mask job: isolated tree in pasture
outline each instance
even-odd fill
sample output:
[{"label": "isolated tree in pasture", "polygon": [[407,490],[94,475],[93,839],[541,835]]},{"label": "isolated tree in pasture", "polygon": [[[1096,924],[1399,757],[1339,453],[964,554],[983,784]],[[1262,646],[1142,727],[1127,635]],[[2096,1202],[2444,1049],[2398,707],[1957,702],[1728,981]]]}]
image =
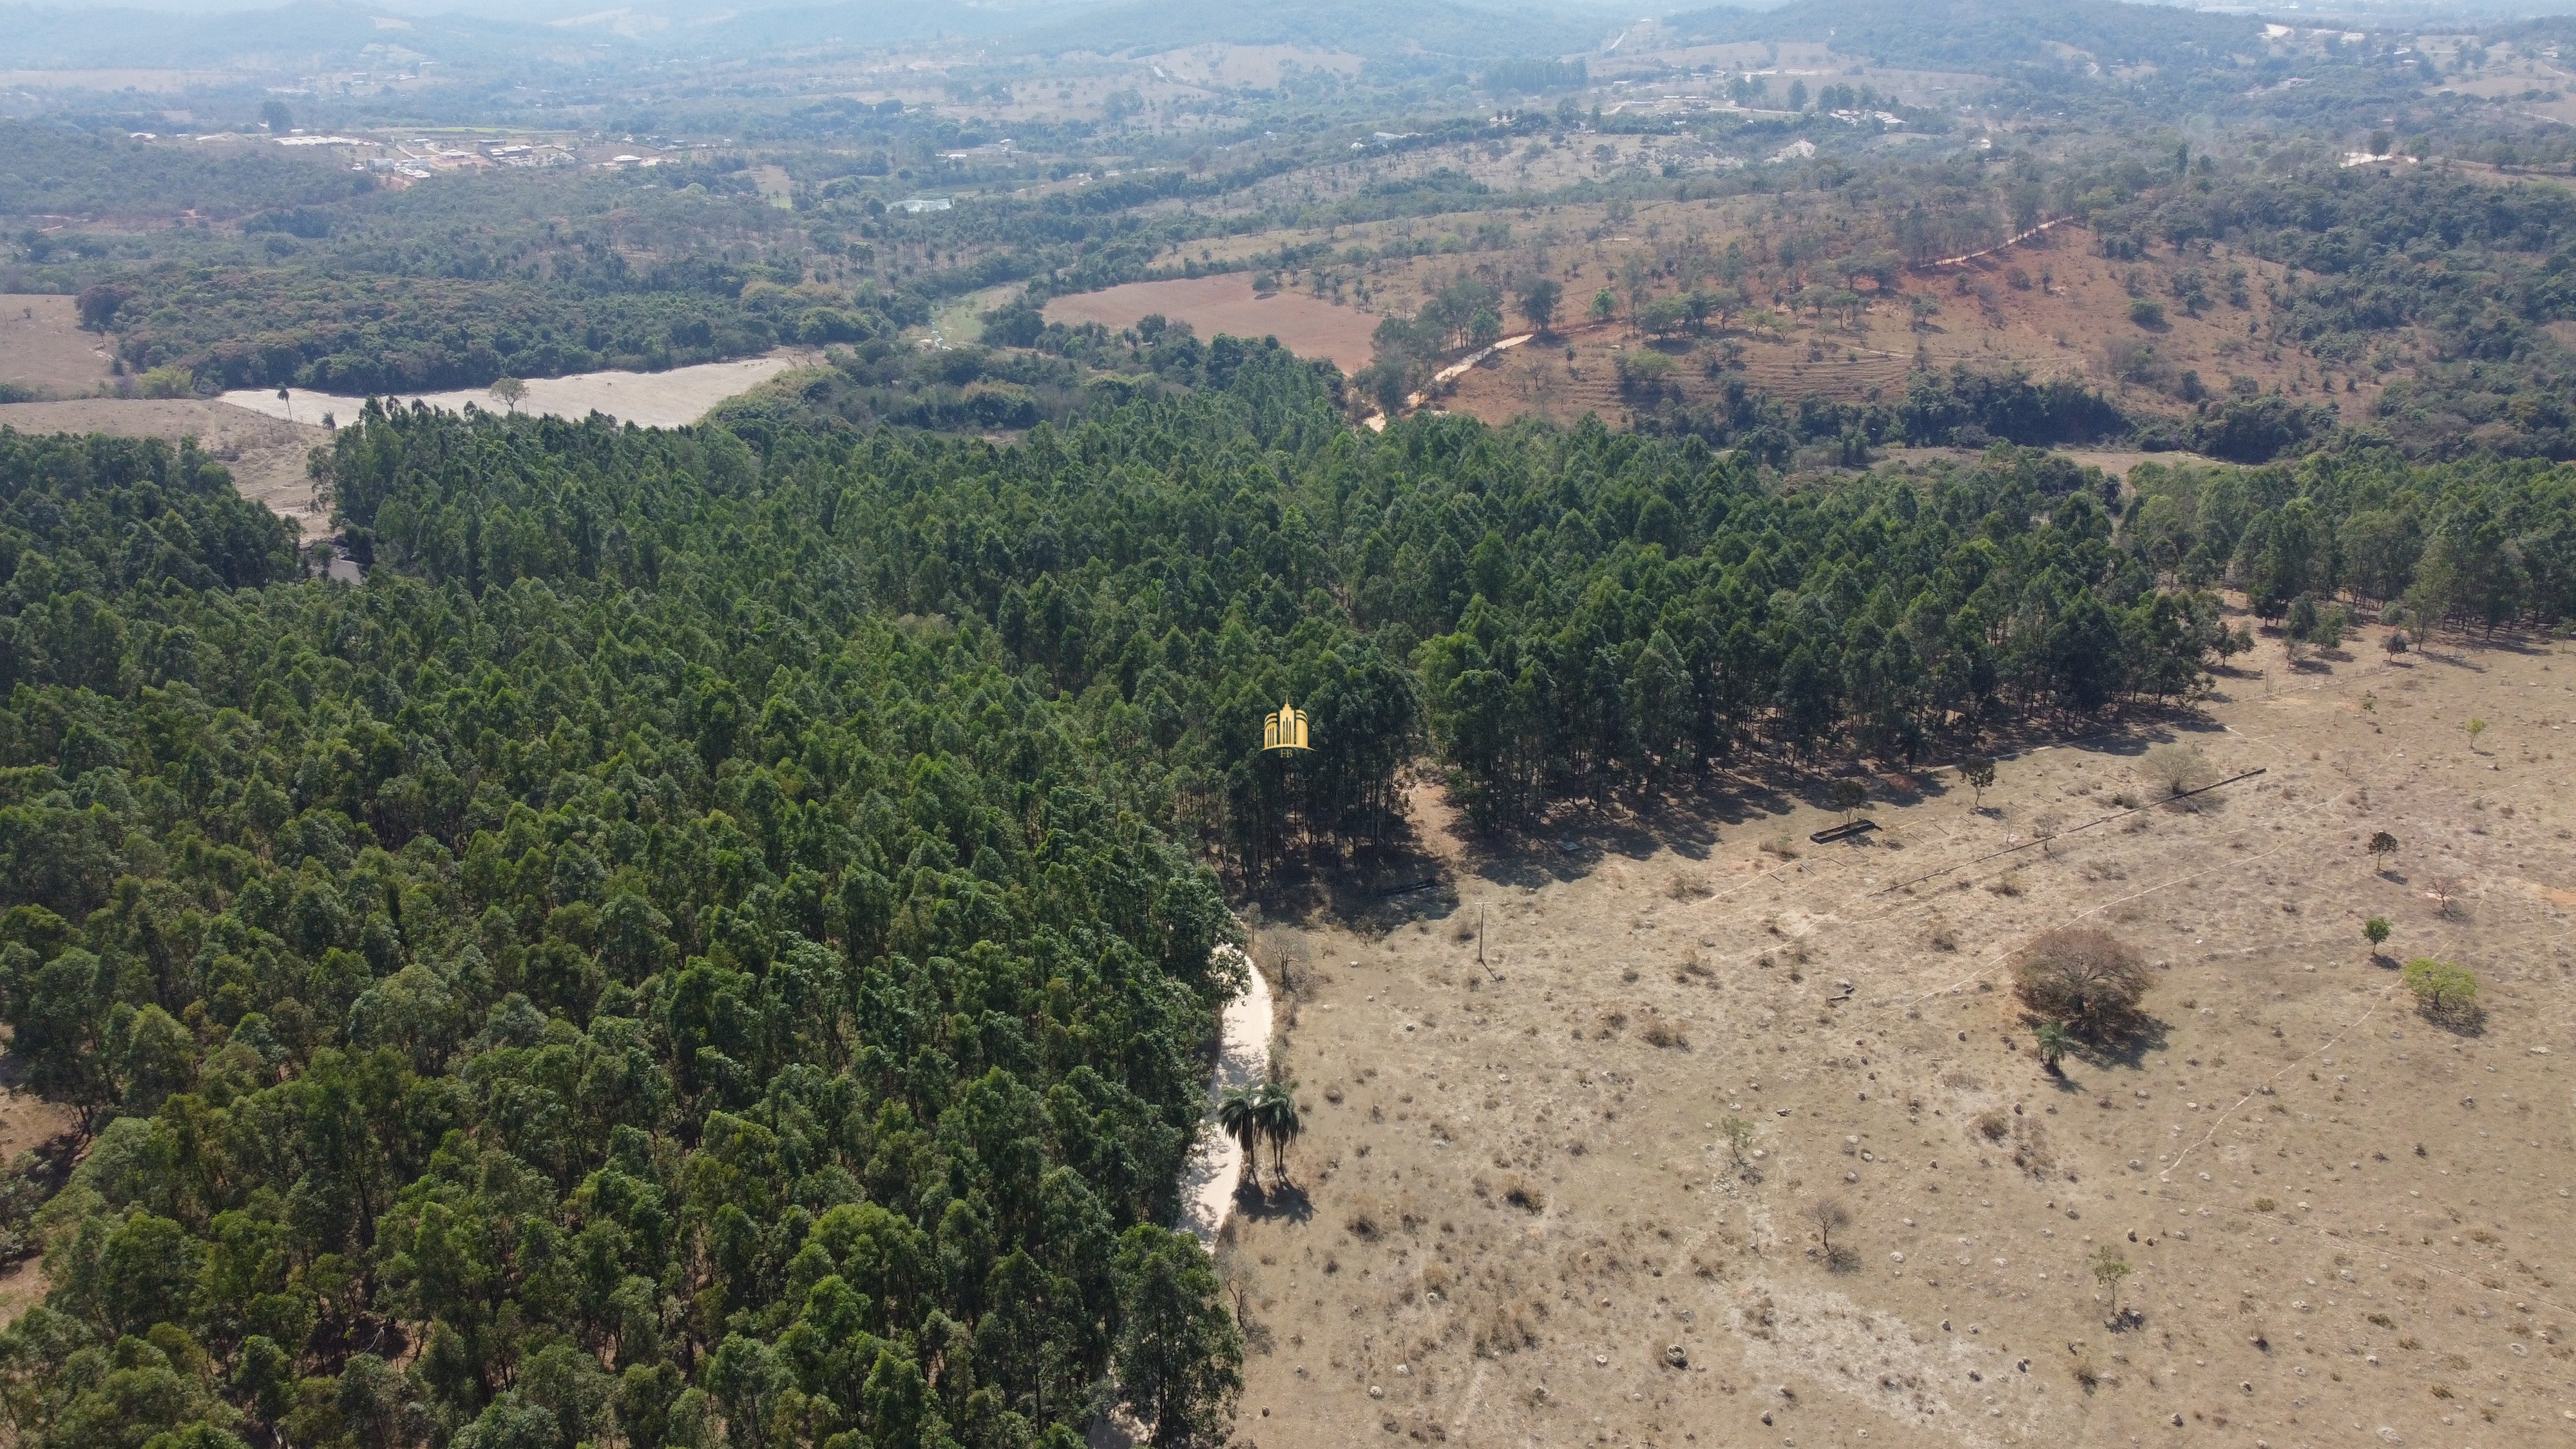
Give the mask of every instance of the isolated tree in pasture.
[{"label": "isolated tree in pasture", "polygon": [[1272,1146],[1275,1178],[1284,1184],[1288,1179],[1285,1163],[1285,1152],[1302,1133],[1302,1121],[1294,1095],[1294,1083],[1273,1079],[1258,1090],[1254,1103],[1259,1130]]},{"label": "isolated tree in pasture", "polygon": [[1749,1165],[1749,1153],[1756,1134],[1755,1124],[1751,1120],[1738,1116],[1728,1116],[1720,1122],[1720,1129],[1727,1142],[1734,1162],[1740,1167]]},{"label": "isolated tree in pasture", "polygon": [[1982,791],[1993,786],[1997,775],[1996,760],[1985,756],[1971,756],[1960,763],[1959,770],[1960,778],[1972,788],[1974,802],[1971,809],[1982,811]]},{"label": "isolated tree in pasture", "polygon": [[2415,958],[2403,968],[2404,983],[2417,1000],[2421,1011],[2429,1018],[2444,1020],[2465,1016],[2474,1007],[2478,991],[2478,981],[2471,971],[2456,964],[2431,958]]},{"label": "isolated tree in pasture", "polygon": [[2216,770],[2198,749],[2183,744],[2165,744],[2149,749],[2140,760],[2139,769],[2144,778],[2167,798],[2175,798],[2208,785],[2216,778]]},{"label": "isolated tree in pasture", "polygon": [[496,380],[490,385],[489,394],[494,400],[503,402],[513,416],[516,406],[524,399],[528,391],[526,383],[519,378],[506,376]]},{"label": "isolated tree in pasture", "polygon": [[1263,1133],[1260,1098],[1252,1087],[1238,1085],[1227,1088],[1221,1095],[1214,1115],[1219,1128],[1241,1145],[1244,1155],[1242,1170],[1257,1187],[1259,1179],[1258,1145]]},{"label": "isolated tree in pasture", "polygon": [[1813,1200],[1806,1209],[1805,1216],[1818,1232],[1822,1254],[1828,1266],[1840,1271],[1850,1266],[1855,1256],[1848,1247],[1837,1247],[1833,1241],[1833,1235],[1849,1226],[1853,1220],[1851,1209],[1840,1199],[1830,1195]]},{"label": "isolated tree in pasture", "polygon": [[2389,832],[2383,830],[2373,833],[2365,847],[2375,859],[2375,868],[2383,875],[2399,846],[2397,838]]},{"label": "isolated tree in pasture", "polygon": [[1554,280],[1542,278],[1530,282],[1521,289],[1517,299],[1518,311],[1539,334],[1550,334],[1555,313],[1562,299],[1562,286]]},{"label": "isolated tree in pasture", "polygon": [[1829,795],[1832,806],[1842,817],[1847,825],[1868,799],[1868,789],[1861,780],[1849,777],[1835,779],[1830,787]]},{"label": "isolated tree in pasture", "polygon": [[2076,1037],[2099,1043],[2122,1039],[2137,1026],[2139,1004],[2150,981],[2146,963],[2136,950],[2099,928],[2075,927],[2047,931],[2023,949],[2013,961],[2014,986],[2021,1003],[2039,1018],[2059,1023]]},{"label": "isolated tree in pasture", "polygon": [[2118,1315],[2117,1296],[2121,1283],[2130,1274],[2131,1269],[2117,1249],[2108,1243],[2098,1246],[2091,1260],[2091,1271],[2098,1285],[2105,1294],[2116,1320]]}]

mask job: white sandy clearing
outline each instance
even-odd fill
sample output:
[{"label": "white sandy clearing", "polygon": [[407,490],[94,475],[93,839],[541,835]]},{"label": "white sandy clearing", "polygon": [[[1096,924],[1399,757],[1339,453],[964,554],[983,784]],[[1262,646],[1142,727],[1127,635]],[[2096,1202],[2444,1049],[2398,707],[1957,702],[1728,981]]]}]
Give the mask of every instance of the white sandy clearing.
[{"label": "white sandy clearing", "polygon": [[1244,966],[1246,986],[1222,1011],[1219,1055],[1210,1086],[1208,1111],[1180,1180],[1185,1226],[1212,1249],[1232,1210],[1243,1167],[1242,1144],[1214,1125],[1214,1104],[1228,1088],[1256,1085],[1265,1079],[1268,1068],[1273,1011],[1271,991],[1261,971],[1231,945],[1218,948]]},{"label": "white sandy clearing", "polygon": [[[595,411],[643,427],[675,427],[693,423],[718,404],[792,368],[813,362],[814,353],[786,348],[760,357],[685,367],[650,373],[608,371],[526,381],[527,392],[517,411],[580,420]],[[274,390],[246,389],[224,392],[222,402],[270,416],[311,424],[328,412],[338,421],[354,421],[367,399],[307,391],[293,391],[282,401]],[[399,400],[460,412],[469,404],[490,411],[508,411],[483,388],[399,395]]]}]

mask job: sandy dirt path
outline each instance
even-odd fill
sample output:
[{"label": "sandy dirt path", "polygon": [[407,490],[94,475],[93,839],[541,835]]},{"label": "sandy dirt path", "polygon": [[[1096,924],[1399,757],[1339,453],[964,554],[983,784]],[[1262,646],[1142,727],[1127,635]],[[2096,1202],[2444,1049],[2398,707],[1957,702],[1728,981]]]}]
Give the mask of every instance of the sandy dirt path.
[{"label": "sandy dirt path", "polygon": [[[785,349],[760,357],[646,373],[611,371],[526,381],[527,392],[517,411],[577,420],[597,412],[644,427],[677,427],[696,422],[712,408],[792,368],[813,364],[817,355],[801,350]],[[356,417],[366,398],[295,390],[282,401],[273,390],[245,389],[224,392],[222,402],[268,416],[309,424],[329,413],[342,422]],[[403,402],[421,402],[450,411],[462,411],[468,404],[490,411],[504,410],[484,388],[400,395]]]},{"label": "sandy dirt path", "polygon": [[[1243,1146],[1215,1126],[1214,1109],[1219,1097],[1230,1088],[1255,1085],[1266,1079],[1273,1016],[1272,991],[1260,970],[1245,960],[1246,986],[1222,1011],[1219,1054],[1198,1139],[1181,1179],[1185,1226],[1212,1249],[1232,1210],[1243,1168]],[[1222,947],[1239,960],[1244,959],[1235,947]]]}]

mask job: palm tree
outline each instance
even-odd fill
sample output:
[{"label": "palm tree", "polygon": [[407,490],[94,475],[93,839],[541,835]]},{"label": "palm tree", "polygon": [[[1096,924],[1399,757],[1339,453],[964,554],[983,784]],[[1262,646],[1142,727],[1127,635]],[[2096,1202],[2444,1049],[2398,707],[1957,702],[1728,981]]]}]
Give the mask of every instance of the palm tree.
[{"label": "palm tree", "polygon": [[1302,1125],[1294,1096],[1294,1084],[1274,1079],[1262,1087],[1254,1099],[1259,1131],[1271,1141],[1273,1148],[1275,1177],[1284,1184],[1288,1179],[1285,1164],[1285,1151],[1301,1133]]},{"label": "palm tree", "polygon": [[1216,1110],[1216,1120],[1221,1129],[1240,1144],[1244,1153],[1243,1171],[1249,1174],[1256,1189],[1259,1182],[1257,1143],[1266,1128],[1261,1097],[1250,1087],[1239,1085],[1227,1088],[1221,1095]]},{"label": "palm tree", "polygon": [[2062,1076],[2061,1060],[2074,1046],[2073,1039],[2061,1023],[2053,1020],[2041,1022],[2035,1032],[2037,1053],[2044,1067],[2050,1074]]}]

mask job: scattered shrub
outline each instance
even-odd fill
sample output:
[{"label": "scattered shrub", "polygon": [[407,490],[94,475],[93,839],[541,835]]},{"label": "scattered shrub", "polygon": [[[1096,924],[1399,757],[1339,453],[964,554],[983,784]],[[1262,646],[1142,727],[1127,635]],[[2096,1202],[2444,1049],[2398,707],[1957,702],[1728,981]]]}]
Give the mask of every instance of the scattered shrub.
[{"label": "scattered shrub", "polygon": [[2145,779],[2167,798],[2176,797],[2214,782],[2217,777],[2215,769],[2198,749],[2183,744],[2166,744],[2150,749],[2140,760],[2138,768]]}]

